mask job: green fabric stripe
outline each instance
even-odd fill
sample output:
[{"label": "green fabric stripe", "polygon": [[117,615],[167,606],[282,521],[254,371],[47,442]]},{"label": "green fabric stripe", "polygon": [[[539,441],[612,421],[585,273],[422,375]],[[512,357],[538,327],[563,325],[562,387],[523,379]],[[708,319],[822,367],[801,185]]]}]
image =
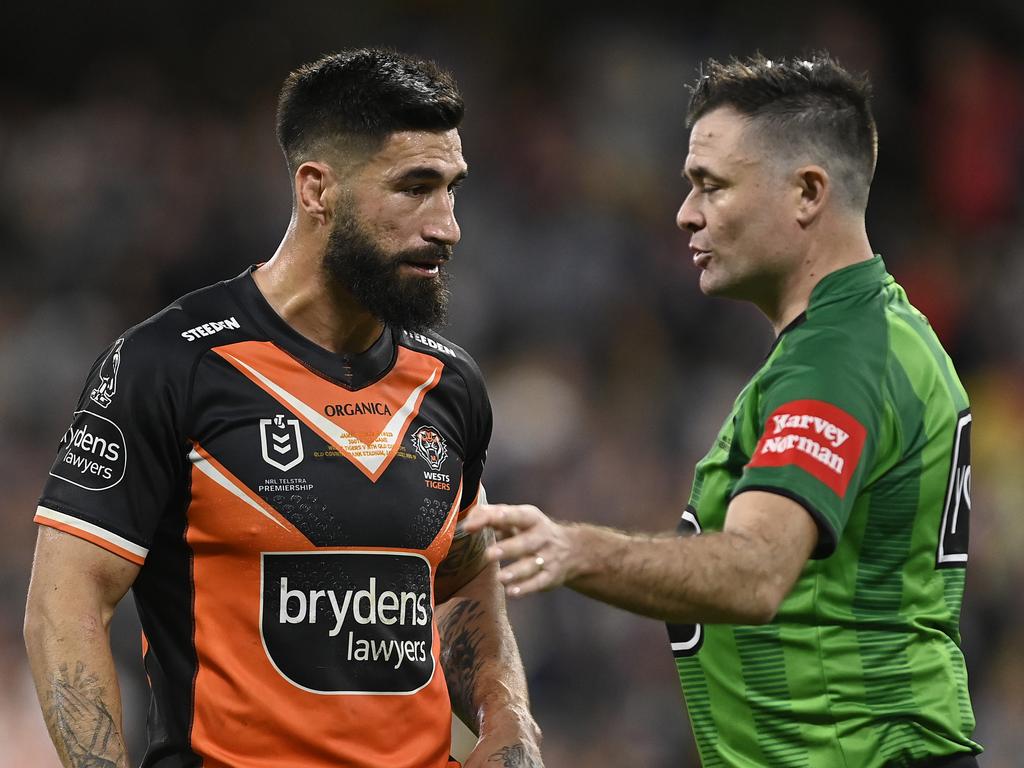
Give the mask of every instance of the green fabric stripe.
[{"label": "green fabric stripe", "polygon": [[[870,495],[863,543],[861,547],[852,611],[861,621],[856,633],[861,657],[865,702],[877,717],[887,713],[902,713],[919,709],[914,698],[913,677],[907,651],[910,635],[890,628],[901,623],[905,570],[920,499],[921,461],[919,452],[910,451],[908,459],[895,467],[880,480]],[[902,436],[923,435],[924,405],[915,397],[906,373],[900,365],[892,364],[886,381],[890,392],[898,393],[896,415],[900,422]],[[899,760],[916,737],[914,729],[904,723],[893,722],[879,732],[879,752],[888,760]]]},{"label": "green fabric stripe", "polygon": [[[959,411],[966,407],[966,393],[951,366],[949,358],[925,317],[910,304],[905,292],[901,286],[895,285],[892,288],[898,297],[896,305],[893,309],[893,315],[913,330],[928,348],[934,359],[946,385],[950,396]],[[902,349],[893,349],[898,358],[903,358]]]},{"label": "green fabric stripe", "polygon": [[756,731],[757,744],[766,758],[766,764],[783,768],[796,768],[808,765],[808,754],[802,742],[799,728],[791,714],[791,695],[787,678],[784,652],[780,640],[780,628],[776,625],[762,626],[739,626],[734,628],[734,637],[740,660],[747,701],[751,710]]},{"label": "green fabric stripe", "polygon": [[720,755],[716,750],[717,732],[712,713],[710,695],[704,673],[700,665],[693,658],[680,658],[675,661],[678,674],[685,693],[686,704],[691,724],[704,768],[717,768],[723,765]]},{"label": "green fabric stripe", "polygon": [[[968,734],[974,730],[975,720],[969,696],[966,669],[961,650],[955,644],[949,644],[947,649],[957,686],[958,712],[960,719],[960,729]],[[943,569],[945,601],[953,620],[957,625],[961,610],[966,574],[965,568]],[[960,643],[960,636],[957,628],[955,639]]]}]

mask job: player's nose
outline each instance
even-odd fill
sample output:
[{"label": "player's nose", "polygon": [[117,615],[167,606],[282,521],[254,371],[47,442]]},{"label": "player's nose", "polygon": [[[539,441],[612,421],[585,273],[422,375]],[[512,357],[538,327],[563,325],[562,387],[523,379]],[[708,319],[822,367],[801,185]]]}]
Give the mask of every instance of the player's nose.
[{"label": "player's nose", "polygon": [[438,196],[431,208],[430,213],[424,223],[422,236],[424,240],[444,245],[454,246],[461,240],[461,230],[456,218],[454,210],[454,198],[446,192]]}]

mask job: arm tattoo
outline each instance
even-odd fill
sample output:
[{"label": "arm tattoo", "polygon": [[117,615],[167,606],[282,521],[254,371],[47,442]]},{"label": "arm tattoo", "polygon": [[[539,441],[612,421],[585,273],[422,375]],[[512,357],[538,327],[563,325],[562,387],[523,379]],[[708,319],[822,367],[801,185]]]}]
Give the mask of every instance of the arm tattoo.
[{"label": "arm tattoo", "polygon": [[532,756],[528,754],[522,743],[518,743],[502,748],[488,757],[487,762],[500,764],[501,768],[534,768],[540,765]]},{"label": "arm tattoo", "polygon": [[446,557],[439,565],[437,572],[438,577],[468,581],[464,572],[473,569],[469,576],[475,575],[480,569],[484,563],[483,554],[486,548],[493,541],[493,533],[483,531],[473,534],[465,534],[457,532]]},{"label": "arm tattoo", "polygon": [[447,684],[454,709],[475,731],[479,731],[476,696],[476,678],[484,662],[478,651],[483,634],[478,624],[484,613],[479,601],[466,599],[458,602],[445,617],[439,627],[442,650],[441,658]]},{"label": "arm tattoo", "polygon": [[44,707],[44,715],[59,752],[72,768],[123,768],[127,766],[127,756],[119,730],[103,700],[105,690],[94,675],[87,674],[84,664],[79,661],[72,675],[65,664],[61,664],[58,673],[50,675],[50,687]]}]

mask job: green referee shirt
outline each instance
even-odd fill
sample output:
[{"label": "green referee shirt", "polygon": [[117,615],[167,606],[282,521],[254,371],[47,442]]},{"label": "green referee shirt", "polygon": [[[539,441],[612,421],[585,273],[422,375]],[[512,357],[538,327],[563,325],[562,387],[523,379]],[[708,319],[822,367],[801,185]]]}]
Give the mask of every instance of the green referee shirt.
[{"label": "green referee shirt", "polygon": [[782,494],[803,506],[819,526],[818,546],[773,621],[765,626],[669,626],[672,647],[704,768],[719,766],[790,768],[903,766],[926,757],[981,752],[971,737],[974,725],[959,634],[959,617],[964,586],[970,505],[970,414],[967,396],[950,361],[924,316],[912,307],[879,256],[829,274],[814,288],[806,312],[782,332],[765,363],[740,393],[709,454],[697,465],[690,503],[681,520],[680,532],[721,531],[730,499],[747,490]]}]

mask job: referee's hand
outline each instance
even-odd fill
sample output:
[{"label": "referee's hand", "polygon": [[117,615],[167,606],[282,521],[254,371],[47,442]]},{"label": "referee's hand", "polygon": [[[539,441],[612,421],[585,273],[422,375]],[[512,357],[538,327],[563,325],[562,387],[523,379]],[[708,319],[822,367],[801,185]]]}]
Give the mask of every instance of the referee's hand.
[{"label": "referee's hand", "polygon": [[530,505],[481,504],[476,506],[462,522],[461,527],[468,532],[475,532],[489,527],[494,530],[498,541],[487,550],[486,555],[490,562],[503,562],[500,568],[499,579],[504,585],[508,595],[516,597],[561,586],[575,574],[575,556],[570,527],[551,520],[537,507]]}]

